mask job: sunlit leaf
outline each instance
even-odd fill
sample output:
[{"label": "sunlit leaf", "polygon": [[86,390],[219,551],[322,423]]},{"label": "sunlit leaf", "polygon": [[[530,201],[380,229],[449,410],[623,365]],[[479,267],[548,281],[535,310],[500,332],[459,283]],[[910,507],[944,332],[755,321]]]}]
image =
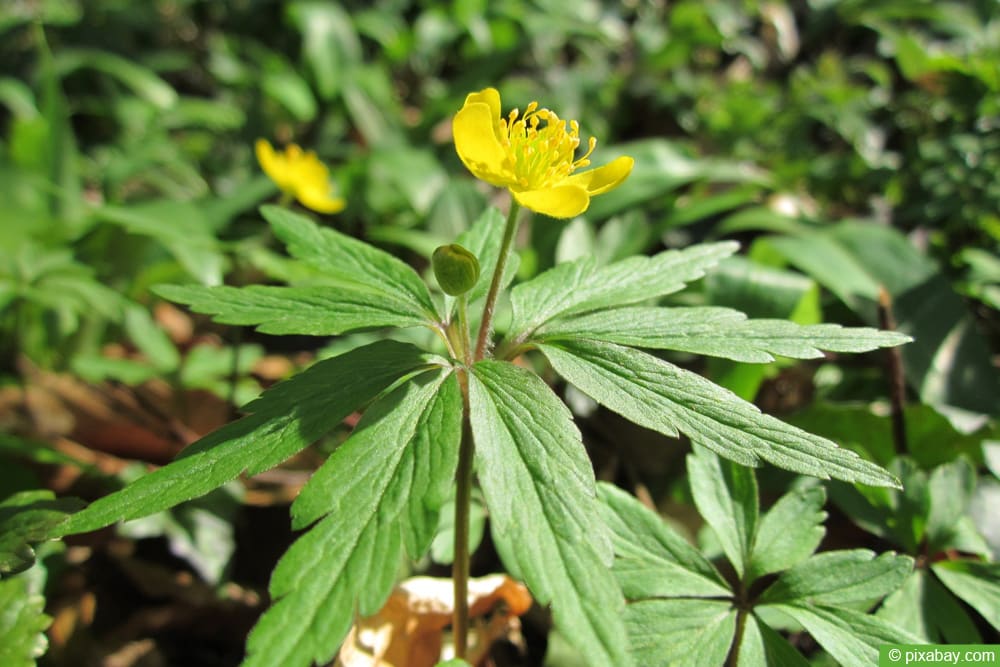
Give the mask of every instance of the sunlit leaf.
[{"label": "sunlit leaf", "polygon": [[373,405],[351,436],[314,475],[293,504],[293,524],[300,529],[319,521],[285,553],[271,577],[270,592],[275,601],[249,636],[246,667],[279,665],[294,667],[329,662],[348,631],[356,613],[366,617],[378,611],[391,591],[405,549],[412,559],[422,556],[429,546],[437,520],[437,511],[446,499],[454,477],[462,419],[461,398],[455,376],[443,369],[415,378]]},{"label": "sunlit leaf", "polygon": [[483,361],[476,364],[469,382],[471,421],[476,447],[477,471],[490,514],[490,525],[495,545],[510,573],[524,580],[540,604],[551,603],[555,621],[594,666],[629,665],[621,616],[625,603],[610,570],[612,549],[607,528],[601,524],[593,471],[569,411],[542,380],[528,371],[505,362]]},{"label": "sunlit leaf", "polygon": [[249,415],[206,436],[183,451],[174,462],[147,475],[119,491],[96,501],[57,528],[60,534],[87,532],[117,522],[148,515],[201,495],[230,481],[245,471],[252,475],[274,467],[304,448],[335,427],[345,418],[401,378],[430,363],[426,355],[413,346],[390,341],[380,341],[320,362],[296,376],[270,389],[245,407]]},{"label": "sunlit leaf", "polygon": [[886,471],[825,439],[805,432],[761,412],[755,407],[702,377],[638,350],[595,341],[567,340],[539,346],[559,374],[600,403],[638,424],[670,436],[683,432],[694,442],[738,463],[754,466],[766,461],[780,467],[825,479],[834,478],[881,486],[896,486],[899,482]]}]

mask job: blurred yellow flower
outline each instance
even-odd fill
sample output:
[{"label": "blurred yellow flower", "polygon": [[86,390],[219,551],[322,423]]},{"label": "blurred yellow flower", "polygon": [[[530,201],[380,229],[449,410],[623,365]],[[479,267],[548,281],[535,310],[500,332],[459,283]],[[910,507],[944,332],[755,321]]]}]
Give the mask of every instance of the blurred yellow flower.
[{"label": "blurred yellow flower", "polygon": [[462,108],[453,120],[453,133],[456,150],[466,167],[478,178],[496,186],[508,188],[517,202],[528,209],[556,218],[571,218],[587,210],[591,197],[608,191],[620,185],[631,172],[634,162],[632,157],[622,156],[601,167],[578,173],[572,172],[590,164],[589,158],[595,147],[597,140],[590,138],[587,152],[580,158],[575,158],[575,152],[580,143],[578,122],[561,119],[549,109],[539,108],[537,102],[531,102],[521,116],[517,110],[502,118],[499,92],[492,87],[468,95]]},{"label": "blurred yellow flower", "polygon": [[304,206],[317,212],[330,214],[339,212],[346,206],[343,198],[333,196],[333,191],[329,178],[328,168],[321,162],[313,151],[304,152],[298,145],[293,144],[288,146],[283,153],[277,152],[267,140],[258,139],[255,146],[256,156],[263,170],[286,196],[295,198]]}]

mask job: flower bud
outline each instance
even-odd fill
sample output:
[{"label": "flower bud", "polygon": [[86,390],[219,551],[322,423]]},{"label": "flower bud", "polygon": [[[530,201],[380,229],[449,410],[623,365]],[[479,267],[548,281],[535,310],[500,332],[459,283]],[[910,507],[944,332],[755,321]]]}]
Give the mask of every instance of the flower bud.
[{"label": "flower bud", "polygon": [[459,244],[450,244],[437,247],[432,256],[432,265],[436,279],[444,292],[452,296],[458,296],[470,290],[477,283],[480,272],[480,268],[478,260],[474,254]]}]

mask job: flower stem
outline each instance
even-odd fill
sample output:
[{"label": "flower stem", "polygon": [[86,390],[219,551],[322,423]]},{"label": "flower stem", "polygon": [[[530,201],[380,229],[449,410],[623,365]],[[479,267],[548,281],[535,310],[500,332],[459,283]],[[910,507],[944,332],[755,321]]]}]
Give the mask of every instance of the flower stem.
[{"label": "flower stem", "polygon": [[458,373],[462,390],[464,412],[459,457],[456,474],[457,486],[455,502],[454,535],[454,556],[452,572],[454,599],[453,622],[452,626],[455,652],[455,657],[465,659],[467,655],[469,620],[468,597],[468,583],[470,567],[469,538],[469,524],[474,446],[469,415],[468,382],[468,369],[464,369]]},{"label": "flower stem", "polygon": [[469,377],[472,364],[485,358],[488,350],[488,340],[492,331],[495,308],[503,277],[517,230],[519,207],[516,201],[512,201],[502,238],[500,250],[485,303],[474,354],[471,348],[468,324],[466,295],[460,295],[457,305],[460,334],[464,343],[462,353],[464,367],[459,370],[458,375],[463,399],[463,424],[456,475],[456,486],[454,533],[454,558],[452,571],[454,600],[454,610],[452,628],[456,658],[466,659],[468,650],[469,610],[468,605],[468,582],[470,570],[469,535],[469,522],[473,472],[474,445],[470,420]]},{"label": "flower stem", "polygon": [[514,240],[518,224],[518,214],[521,206],[512,199],[509,213],[506,222],[499,255],[485,303],[473,360],[478,361],[485,358],[489,338],[492,332],[495,307],[506,266]]},{"label": "flower stem", "polygon": [[470,333],[468,319],[467,294],[462,294],[457,297],[456,309],[457,311],[457,322],[461,343],[461,349],[462,359],[466,366],[471,366],[472,360],[472,354]]}]

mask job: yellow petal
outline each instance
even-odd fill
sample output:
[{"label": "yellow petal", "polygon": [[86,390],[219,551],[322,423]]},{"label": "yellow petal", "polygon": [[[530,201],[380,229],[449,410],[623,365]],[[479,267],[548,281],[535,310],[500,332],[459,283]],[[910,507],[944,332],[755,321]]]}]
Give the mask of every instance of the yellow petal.
[{"label": "yellow petal", "polygon": [[495,135],[499,138],[500,134],[499,123],[502,110],[501,107],[500,95],[497,89],[491,87],[478,92],[468,94],[464,103],[463,107],[476,103],[485,103],[490,109],[491,117]]},{"label": "yellow petal", "polygon": [[276,152],[270,142],[264,139],[258,139],[255,145],[255,154],[262,169],[268,177],[283,189],[287,188],[287,166],[284,157]]},{"label": "yellow petal", "polygon": [[574,173],[562,182],[584,188],[592,196],[604,193],[620,185],[630,174],[634,165],[634,159],[627,156],[622,156],[603,166],[587,171]]},{"label": "yellow petal", "polygon": [[312,210],[322,213],[330,214],[339,212],[345,208],[346,203],[343,198],[333,197],[328,184],[324,187],[318,184],[309,184],[307,185],[300,185],[295,194],[300,203]]},{"label": "yellow petal", "polygon": [[495,119],[489,104],[482,102],[474,102],[463,107],[456,115],[453,121],[453,133],[456,150],[465,165],[476,177],[494,185],[505,186],[512,180],[504,175],[503,163],[506,153],[493,128],[493,123],[498,120],[498,115]]},{"label": "yellow petal", "polygon": [[586,190],[581,186],[563,183],[555,187],[536,190],[517,192],[512,192],[515,199],[523,206],[533,211],[555,218],[571,218],[584,212],[589,206],[590,197]]}]

